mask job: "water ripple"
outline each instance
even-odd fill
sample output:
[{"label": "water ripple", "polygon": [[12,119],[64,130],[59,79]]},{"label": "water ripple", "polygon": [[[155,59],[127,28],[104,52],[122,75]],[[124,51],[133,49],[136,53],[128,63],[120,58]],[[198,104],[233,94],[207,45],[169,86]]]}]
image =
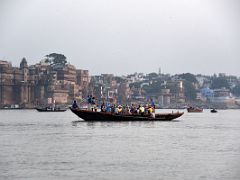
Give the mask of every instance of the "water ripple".
[{"label": "water ripple", "polygon": [[28,111],[11,111],[11,113],[0,111],[0,117],[6,117],[0,119],[0,179],[91,179],[102,179],[106,180],[115,179],[134,179],[138,180],[143,179],[153,180],[158,179],[185,180],[200,179],[236,180],[240,179],[240,175],[239,171],[240,167],[240,131],[239,110],[219,112],[219,114],[213,114],[206,112],[198,114],[186,114],[177,120],[169,122],[90,122],[81,121],[69,111],[59,114],[38,113],[30,110]]}]

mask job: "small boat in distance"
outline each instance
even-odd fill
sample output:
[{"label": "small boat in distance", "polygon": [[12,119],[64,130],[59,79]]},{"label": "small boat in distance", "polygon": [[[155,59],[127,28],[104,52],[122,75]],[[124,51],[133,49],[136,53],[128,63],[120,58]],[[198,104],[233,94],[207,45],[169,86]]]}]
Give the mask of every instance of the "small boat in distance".
[{"label": "small boat in distance", "polygon": [[55,107],[56,108],[46,107],[40,107],[35,109],[39,112],[64,112],[68,109],[65,108]]},{"label": "small boat in distance", "polygon": [[212,113],[216,113],[219,112],[215,109],[211,109],[210,113],[211,112]]},{"label": "small boat in distance", "polygon": [[48,98],[48,104],[46,105],[41,106],[43,107],[38,107],[35,109],[39,112],[63,112],[67,110],[67,108],[62,105],[57,105],[55,104],[55,100],[52,98]]},{"label": "small boat in distance", "polygon": [[86,121],[170,121],[179,117],[183,115],[184,113],[185,112],[167,113],[156,113],[154,118],[148,115],[134,114],[118,114],[107,112],[99,112],[88,110],[84,110],[77,108],[75,109],[70,107],[70,110],[75,114],[82,119]]},{"label": "small boat in distance", "polygon": [[203,109],[202,108],[194,107],[188,107],[187,110],[189,112],[203,112]]}]

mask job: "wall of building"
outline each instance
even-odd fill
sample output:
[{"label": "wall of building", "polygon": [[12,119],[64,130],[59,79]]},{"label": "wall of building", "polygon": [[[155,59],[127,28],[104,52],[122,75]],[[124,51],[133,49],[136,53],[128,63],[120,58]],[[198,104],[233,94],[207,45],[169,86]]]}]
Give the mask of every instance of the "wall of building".
[{"label": "wall of building", "polygon": [[57,103],[65,103],[63,104],[71,103],[74,98],[82,99],[82,90],[85,89],[86,93],[88,88],[89,82],[89,75],[87,70],[78,70],[81,75],[77,78],[77,70],[73,65],[67,64],[64,66],[53,67],[49,65],[39,63],[35,65],[28,67],[27,62],[25,58],[23,58],[20,64],[20,67],[12,67],[11,63],[4,61],[0,61],[0,107],[8,106],[9,107],[14,104],[18,104],[22,107],[32,107],[46,103],[47,98],[56,98]]}]

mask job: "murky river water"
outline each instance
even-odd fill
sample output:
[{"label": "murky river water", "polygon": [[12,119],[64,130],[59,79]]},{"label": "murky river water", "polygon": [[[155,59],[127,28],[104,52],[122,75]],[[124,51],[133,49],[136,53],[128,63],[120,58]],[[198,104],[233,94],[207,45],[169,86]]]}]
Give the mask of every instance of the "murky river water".
[{"label": "murky river water", "polygon": [[[91,123],[78,121],[81,120],[69,111],[61,113],[41,113],[34,110],[0,110],[0,178],[5,180],[22,179],[40,180],[45,179],[76,179],[91,180],[95,179],[108,180],[158,180],[184,180],[193,180],[197,179],[216,180],[240,180],[240,110],[221,110],[217,113],[213,114],[206,110],[202,113],[186,113],[177,120],[166,122],[97,122]],[[173,110],[162,110],[161,111],[168,112]]]}]

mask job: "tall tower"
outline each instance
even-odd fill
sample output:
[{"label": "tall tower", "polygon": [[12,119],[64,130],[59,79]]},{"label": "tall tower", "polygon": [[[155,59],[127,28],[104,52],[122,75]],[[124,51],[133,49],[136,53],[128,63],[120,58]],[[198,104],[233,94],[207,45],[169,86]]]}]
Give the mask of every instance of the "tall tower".
[{"label": "tall tower", "polygon": [[20,65],[20,70],[22,70],[23,77],[23,81],[26,82],[27,82],[28,76],[28,67],[27,62],[25,57],[24,57],[21,62]]},{"label": "tall tower", "polygon": [[159,67],[158,72],[159,75],[161,75],[161,67]]},{"label": "tall tower", "polygon": [[28,104],[30,100],[30,91],[28,82],[28,78],[29,72],[27,63],[26,58],[23,58],[20,64],[20,70],[22,74],[21,83],[20,88],[19,86],[20,90],[20,94],[19,92],[20,98],[20,104],[23,104],[21,105],[26,106],[27,102]]}]

